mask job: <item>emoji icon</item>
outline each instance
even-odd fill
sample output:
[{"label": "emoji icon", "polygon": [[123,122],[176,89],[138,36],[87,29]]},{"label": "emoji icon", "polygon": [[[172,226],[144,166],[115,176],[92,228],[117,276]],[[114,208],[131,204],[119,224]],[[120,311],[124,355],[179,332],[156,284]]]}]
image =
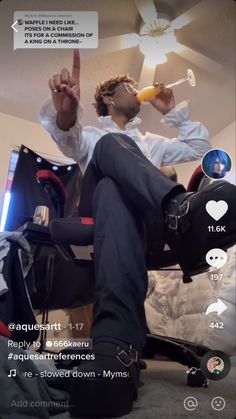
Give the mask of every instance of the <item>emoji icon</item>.
[{"label": "emoji icon", "polygon": [[217,396],[219,397],[214,397],[211,402],[211,405],[214,410],[218,411],[222,411],[225,407],[225,400],[221,397]]}]

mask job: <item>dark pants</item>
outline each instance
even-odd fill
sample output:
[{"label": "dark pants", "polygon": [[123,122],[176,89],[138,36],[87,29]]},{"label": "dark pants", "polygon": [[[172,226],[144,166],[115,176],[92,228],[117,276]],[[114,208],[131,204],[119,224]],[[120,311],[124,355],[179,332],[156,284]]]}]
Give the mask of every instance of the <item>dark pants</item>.
[{"label": "dark pants", "polygon": [[147,270],[145,258],[146,234],[145,226],[148,221],[153,219],[158,226],[158,241],[163,244],[164,236],[164,228],[163,209],[170,197],[185,191],[184,187],[177,184],[165,176],[146,158],[132,139],[125,135],[116,133],[103,136],[96,144],[93,155],[83,179],[80,207],[80,215],[94,217],[95,221],[94,252],[94,262],[96,282],[96,288],[92,330],[92,339],[104,336],[124,341],[131,344],[140,351],[145,343],[146,327],[144,304],[147,288]]}]

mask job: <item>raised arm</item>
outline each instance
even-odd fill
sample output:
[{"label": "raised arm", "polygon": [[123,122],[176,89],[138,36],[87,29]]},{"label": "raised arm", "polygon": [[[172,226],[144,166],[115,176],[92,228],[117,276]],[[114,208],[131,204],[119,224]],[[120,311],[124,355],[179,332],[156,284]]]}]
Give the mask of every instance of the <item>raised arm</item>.
[{"label": "raised arm", "polygon": [[60,73],[54,74],[53,77],[49,81],[49,86],[51,90],[52,101],[57,112],[57,123],[58,127],[62,130],[67,131],[75,124],[77,111],[79,103],[80,95],[80,54],[78,49],[74,50],[72,71],[71,75],[67,68],[63,68]]}]

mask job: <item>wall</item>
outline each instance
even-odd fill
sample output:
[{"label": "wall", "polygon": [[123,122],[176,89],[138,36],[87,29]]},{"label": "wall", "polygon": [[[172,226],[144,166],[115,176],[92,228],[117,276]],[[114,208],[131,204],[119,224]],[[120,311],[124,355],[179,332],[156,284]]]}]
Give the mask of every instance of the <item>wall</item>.
[{"label": "wall", "polygon": [[14,147],[23,144],[40,154],[40,152],[50,155],[59,157],[63,156],[51,139],[49,134],[42,128],[40,124],[31,122],[5,114],[0,113],[1,140],[0,143],[0,214],[1,214],[5,190],[8,173],[9,161],[11,152]]},{"label": "wall", "polygon": [[[234,184],[236,179],[235,164],[235,156],[236,152],[235,137],[235,120],[221,131],[211,139],[212,147],[215,148],[223,149],[230,155],[232,162],[233,167],[226,179]],[[192,174],[195,169],[200,163],[200,161],[196,161],[189,163],[184,163],[176,166],[176,170],[178,175],[178,181],[186,186],[187,186],[189,180]]]}]

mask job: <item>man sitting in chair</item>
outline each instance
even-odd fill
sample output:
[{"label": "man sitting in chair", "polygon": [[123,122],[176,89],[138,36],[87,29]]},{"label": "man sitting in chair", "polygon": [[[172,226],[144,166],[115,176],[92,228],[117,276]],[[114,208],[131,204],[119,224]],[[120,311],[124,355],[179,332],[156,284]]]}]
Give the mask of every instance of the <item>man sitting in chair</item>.
[{"label": "man sitting in chair", "polygon": [[[183,186],[172,181],[159,170],[160,166],[174,165],[183,162],[199,159],[211,148],[207,130],[200,122],[191,122],[189,102],[183,102],[176,106],[172,90],[160,85],[161,93],[150,101],[154,111],[158,111],[164,116],[163,120],[169,127],[179,127],[179,136],[170,140],[151,133],[141,134],[137,127],[141,120],[137,116],[140,108],[134,79],[127,75],[119,75],[99,84],[95,92],[95,107],[101,127],[81,126],[82,110],[80,103],[80,60],[79,51],[75,50],[72,74],[65,68],[49,80],[52,99],[43,106],[40,113],[40,121],[52,136],[61,151],[78,163],[84,176],[81,196],[80,215],[94,218],[94,265],[96,281],[96,292],[91,333],[95,361],[85,362],[78,367],[80,372],[84,372],[84,378],[74,379],[71,390],[71,415],[94,417],[118,417],[130,412],[139,387],[139,358],[146,339],[146,326],[144,304],[147,288],[147,269],[145,257],[145,224],[155,222],[158,226],[158,240],[161,244],[167,242],[176,254],[186,275],[189,275],[189,243],[207,243],[210,235],[205,227],[203,236],[197,225],[204,224],[206,196],[201,193],[188,195]],[[207,199],[223,199],[228,195],[229,206],[236,188],[224,181],[218,181],[208,190]],[[235,228],[232,211],[228,212],[227,224],[231,230]],[[197,254],[194,260],[202,255],[203,250],[200,245]]]}]

